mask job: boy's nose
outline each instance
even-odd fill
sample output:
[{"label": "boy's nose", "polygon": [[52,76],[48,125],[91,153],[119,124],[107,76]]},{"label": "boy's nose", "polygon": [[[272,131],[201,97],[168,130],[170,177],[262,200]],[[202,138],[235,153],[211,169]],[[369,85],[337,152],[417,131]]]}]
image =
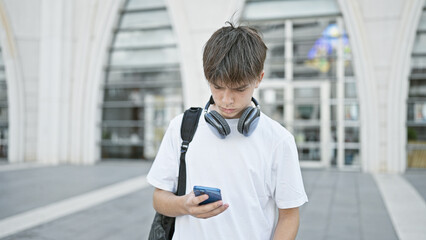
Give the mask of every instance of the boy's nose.
[{"label": "boy's nose", "polygon": [[222,100],[226,105],[229,105],[233,103],[234,101],[234,97],[232,91],[229,89],[225,89]]}]

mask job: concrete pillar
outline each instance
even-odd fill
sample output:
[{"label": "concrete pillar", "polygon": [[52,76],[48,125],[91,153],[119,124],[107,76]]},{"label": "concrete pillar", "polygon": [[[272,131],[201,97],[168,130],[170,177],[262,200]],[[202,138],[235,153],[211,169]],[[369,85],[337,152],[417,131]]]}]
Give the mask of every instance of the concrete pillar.
[{"label": "concrete pillar", "polygon": [[408,91],[408,81],[409,59],[412,49],[415,32],[422,8],[423,0],[412,0],[408,1],[400,0],[389,1],[383,0],[372,1],[338,0],[347,27],[352,49],[360,103],[361,131],[361,154],[363,170],[370,172],[405,172],[405,146],[406,142],[405,127],[406,112],[405,107]]},{"label": "concrete pillar", "polygon": [[60,0],[2,0],[0,4],[0,15],[1,19],[0,40],[3,50],[8,84],[10,135],[9,159],[11,162],[32,161],[49,164],[66,163],[94,163],[99,157],[99,125],[101,113],[100,104],[102,97],[101,86],[104,80],[104,70],[108,57],[108,50],[119,15],[119,10],[125,0],[78,0],[74,1]]},{"label": "concrete pillar", "polygon": [[63,0],[41,0],[40,42],[38,100],[37,152],[37,162],[51,164],[67,161],[67,150],[69,130],[68,124],[69,114],[69,93],[71,60],[72,24],[72,11],[71,2]]},{"label": "concrete pillar", "polygon": [[39,59],[40,31],[40,0],[3,0],[1,3],[1,41],[6,70],[6,75],[8,87],[9,115],[9,162],[36,161],[37,154],[38,102]]},{"label": "concrete pillar", "polygon": [[101,107],[103,91],[101,87],[105,80],[105,69],[107,62],[109,53],[108,49],[112,42],[113,34],[113,30],[117,25],[120,14],[120,8],[124,5],[125,0],[77,0],[72,2],[74,3],[75,13],[73,19],[75,25],[73,30],[74,48],[72,63],[72,76],[70,90],[70,123],[69,162],[79,164],[91,164],[100,159],[100,148],[99,144],[100,138]]},{"label": "concrete pillar", "polygon": [[6,71],[5,70],[8,92],[8,106],[9,124],[8,131],[9,135],[8,144],[8,156],[9,162],[20,162],[24,161],[25,141],[26,132],[25,123],[25,101],[23,89],[24,89],[24,83],[22,67],[22,61],[17,46],[16,38],[9,14],[8,10],[3,1],[0,1],[0,42],[2,50],[2,55]]}]

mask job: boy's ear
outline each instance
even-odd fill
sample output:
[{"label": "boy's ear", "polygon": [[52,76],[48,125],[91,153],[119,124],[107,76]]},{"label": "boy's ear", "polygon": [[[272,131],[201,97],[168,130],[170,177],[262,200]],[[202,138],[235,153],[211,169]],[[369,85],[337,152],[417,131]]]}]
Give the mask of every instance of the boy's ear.
[{"label": "boy's ear", "polygon": [[258,80],[259,81],[256,81],[255,89],[256,87],[257,89],[259,85],[263,79],[264,75],[264,71],[262,71],[262,72]]}]

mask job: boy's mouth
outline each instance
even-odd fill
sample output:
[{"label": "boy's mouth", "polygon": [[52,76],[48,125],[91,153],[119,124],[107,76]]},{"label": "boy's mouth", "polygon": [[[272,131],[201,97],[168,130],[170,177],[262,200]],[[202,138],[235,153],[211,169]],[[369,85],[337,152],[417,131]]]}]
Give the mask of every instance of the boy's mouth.
[{"label": "boy's mouth", "polygon": [[235,110],[236,109],[231,109],[220,107],[219,107],[222,112],[229,114],[234,112]]}]

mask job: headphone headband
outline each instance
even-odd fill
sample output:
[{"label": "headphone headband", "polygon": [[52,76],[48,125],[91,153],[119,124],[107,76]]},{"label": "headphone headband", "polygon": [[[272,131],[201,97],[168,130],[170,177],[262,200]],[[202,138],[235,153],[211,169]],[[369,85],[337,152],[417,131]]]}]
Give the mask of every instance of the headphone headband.
[{"label": "headphone headband", "polygon": [[[215,104],[214,100],[212,96],[210,96],[210,98],[206,105],[205,104],[204,111],[207,112],[209,107],[211,104]],[[254,103],[256,108],[259,109],[260,109],[260,107],[258,101],[253,97],[252,96],[251,101]]]},{"label": "headphone headband", "polygon": [[[251,101],[255,104],[255,109],[251,106],[245,108],[238,122],[237,131],[246,136],[250,136],[256,127],[259,120],[260,112],[260,107],[256,99],[252,97]],[[231,132],[231,130],[225,119],[216,111],[207,112],[210,105],[215,103],[213,97],[211,96],[204,109],[204,117],[206,121],[213,130],[214,128],[214,133],[217,133],[219,137],[224,138]]]}]

